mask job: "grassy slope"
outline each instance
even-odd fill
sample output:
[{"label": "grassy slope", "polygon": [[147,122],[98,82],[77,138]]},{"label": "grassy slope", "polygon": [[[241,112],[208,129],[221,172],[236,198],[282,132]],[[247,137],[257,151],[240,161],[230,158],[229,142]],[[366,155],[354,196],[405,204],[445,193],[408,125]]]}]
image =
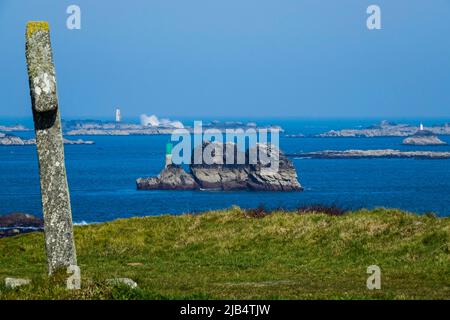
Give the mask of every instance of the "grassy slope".
[{"label": "grassy slope", "polygon": [[[0,239],[0,282],[6,277],[27,277],[33,279],[33,286],[11,291],[0,286],[0,299],[17,298],[162,298],[192,298],[293,299],[324,298],[328,299],[383,298],[394,299],[417,298],[450,298],[450,218],[435,218],[410,214],[394,210],[361,211],[338,217],[316,214],[299,215],[291,213],[277,212],[262,218],[249,218],[239,207],[224,211],[211,212],[200,215],[166,216],[119,220],[108,223],[75,228],[79,264],[82,272],[83,289],[75,293],[67,291],[45,277],[46,267],[42,233],[27,234],[11,238]],[[366,287],[366,268],[374,263],[382,268],[382,290],[369,291]],[[130,277],[140,285],[138,290],[104,286],[104,280],[113,277]]]}]

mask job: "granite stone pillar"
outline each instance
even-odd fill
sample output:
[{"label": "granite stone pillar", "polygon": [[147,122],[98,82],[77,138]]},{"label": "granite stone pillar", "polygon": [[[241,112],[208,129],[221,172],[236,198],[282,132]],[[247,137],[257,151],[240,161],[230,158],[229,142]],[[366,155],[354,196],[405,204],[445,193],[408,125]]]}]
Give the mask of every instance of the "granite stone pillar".
[{"label": "granite stone pillar", "polygon": [[60,268],[65,269],[69,266],[77,264],[73,232],[71,206],[65,166],[63,141],[60,115],[57,96],[55,70],[53,60],[50,39],[49,27],[47,22],[28,22],[26,33],[26,56],[34,122],[39,166],[40,184],[44,221],[45,240],[49,274]]}]

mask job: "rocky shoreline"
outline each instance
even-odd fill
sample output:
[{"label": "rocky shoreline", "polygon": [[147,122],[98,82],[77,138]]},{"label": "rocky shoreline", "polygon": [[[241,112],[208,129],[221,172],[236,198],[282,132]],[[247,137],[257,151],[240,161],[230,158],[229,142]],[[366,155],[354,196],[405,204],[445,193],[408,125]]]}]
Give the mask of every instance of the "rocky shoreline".
[{"label": "rocky shoreline", "polygon": [[382,150],[342,150],[344,151],[336,150],[328,150],[313,152],[304,152],[288,154],[287,156],[293,158],[305,158],[328,159],[350,159],[373,158],[402,158],[425,159],[450,159],[450,152],[419,151],[404,151],[389,149],[384,149]]}]

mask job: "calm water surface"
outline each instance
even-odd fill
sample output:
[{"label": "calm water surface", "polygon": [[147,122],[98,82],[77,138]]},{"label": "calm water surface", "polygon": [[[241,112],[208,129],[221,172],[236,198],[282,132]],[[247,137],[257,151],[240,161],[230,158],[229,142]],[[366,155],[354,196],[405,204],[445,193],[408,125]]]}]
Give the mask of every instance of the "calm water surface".
[{"label": "calm water surface", "polygon": [[[169,141],[169,136],[96,136],[79,138],[95,140],[95,145],[65,146],[68,178],[71,194],[74,220],[79,223],[106,221],[124,217],[195,212],[228,207],[235,204],[246,208],[261,205],[271,208],[279,207],[292,208],[310,203],[335,204],[348,208],[375,207],[379,206],[400,208],[420,213],[432,211],[442,216],[450,215],[450,160],[376,159],[344,159],[332,160],[310,159],[293,159],[301,183],[306,191],[297,193],[251,192],[148,191],[136,191],[135,179],[143,176],[156,175],[163,167],[165,144]],[[0,147],[0,215],[16,211],[42,215],[41,210],[36,152],[34,146],[21,147]],[[382,149],[391,148],[405,150],[435,150],[450,151],[450,146],[428,147],[401,146],[401,138],[282,138],[279,145],[286,152],[313,151],[329,149],[341,150],[350,149]],[[351,126],[351,121],[341,122],[275,121],[270,122],[281,125],[290,133],[314,133]],[[34,135],[30,132],[17,134],[24,136]],[[450,137],[440,137],[450,143]]]}]

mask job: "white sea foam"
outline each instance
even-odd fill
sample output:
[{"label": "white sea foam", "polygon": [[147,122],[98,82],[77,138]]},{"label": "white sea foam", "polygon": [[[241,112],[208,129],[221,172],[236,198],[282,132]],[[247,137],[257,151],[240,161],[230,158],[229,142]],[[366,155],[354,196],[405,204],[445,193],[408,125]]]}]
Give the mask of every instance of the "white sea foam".
[{"label": "white sea foam", "polygon": [[94,224],[97,222],[89,222],[89,223],[84,220],[83,220],[79,222],[74,222],[74,225],[77,226],[84,226],[92,224]]},{"label": "white sea foam", "polygon": [[168,127],[180,129],[184,128],[184,125],[179,121],[172,121],[169,119],[160,119],[155,115],[147,116],[146,114],[142,114],[140,117],[141,125],[145,126],[158,127]]}]

